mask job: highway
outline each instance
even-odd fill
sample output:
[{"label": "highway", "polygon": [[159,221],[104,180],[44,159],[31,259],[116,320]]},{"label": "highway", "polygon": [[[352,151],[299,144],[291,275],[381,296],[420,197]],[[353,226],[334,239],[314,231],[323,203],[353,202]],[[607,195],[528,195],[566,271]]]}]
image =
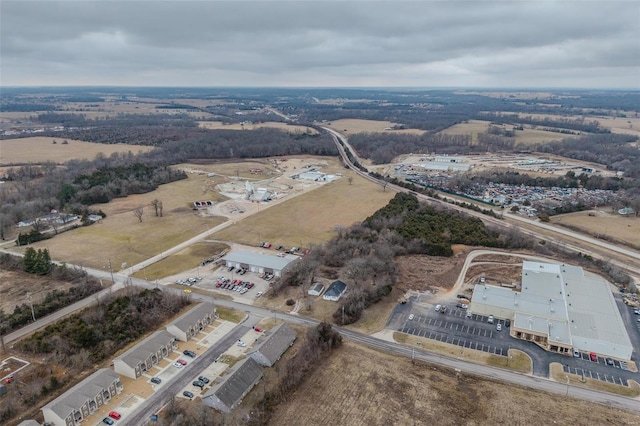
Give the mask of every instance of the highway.
[{"label": "highway", "polygon": [[[604,259],[625,271],[639,282],[640,278],[640,252],[622,247],[575,232],[506,212],[494,210],[496,214],[503,215],[503,219],[496,218],[415,192],[389,182],[386,187],[399,192],[413,192],[419,200],[463,212],[468,215],[481,219],[484,223],[493,225],[502,229],[517,228],[524,234],[537,239],[560,245],[566,250],[590,255],[595,258]],[[363,164],[344,136],[338,132],[327,127],[321,127],[333,136],[343,162],[353,171],[362,177],[374,183],[381,185],[387,182],[372,176],[356,167],[347,156],[343,145],[349,149],[356,160],[361,164]],[[568,240],[569,238],[589,245],[596,248],[610,252],[610,254],[603,253]],[[545,230],[553,233],[555,238],[530,228]],[[612,259],[613,254],[625,256],[621,259]],[[517,226],[524,223],[528,228]],[[487,210],[487,206],[477,206]],[[511,220],[517,222],[512,224]]]}]

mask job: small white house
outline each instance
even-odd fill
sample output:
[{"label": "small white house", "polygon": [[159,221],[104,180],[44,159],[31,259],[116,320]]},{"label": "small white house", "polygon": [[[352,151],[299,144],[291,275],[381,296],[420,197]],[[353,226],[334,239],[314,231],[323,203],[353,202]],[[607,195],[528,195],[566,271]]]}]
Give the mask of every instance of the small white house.
[{"label": "small white house", "polygon": [[324,289],[324,285],[320,283],[316,283],[313,287],[308,290],[308,294],[312,296],[320,296],[322,293]]}]

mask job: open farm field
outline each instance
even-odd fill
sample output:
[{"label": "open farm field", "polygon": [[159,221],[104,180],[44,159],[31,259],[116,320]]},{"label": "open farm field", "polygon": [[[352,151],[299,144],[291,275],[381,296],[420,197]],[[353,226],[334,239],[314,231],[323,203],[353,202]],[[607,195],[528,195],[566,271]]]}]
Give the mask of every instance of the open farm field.
[{"label": "open farm field", "polygon": [[[623,242],[631,246],[640,247],[640,218],[631,216],[620,216],[619,214],[611,212],[610,208],[604,208],[601,210],[595,210],[570,213],[551,217],[551,223],[577,228],[590,235],[603,235],[618,241]],[[595,216],[589,216],[590,213]]]},{"label": "open farm field", "polygon": [[[266,160],[248,160],[244,161],[235,159],[224,161],[204,159],[200,159],[188,164],[179,164],[173,167],[181,169],[187,173],[196,174],[201,174],[216,173],[214,180],[218,183],[229,180],[223,178],[229,177],[230,179],[237,178],[249,180],[261,180],[280,176],[280,173],[276,171],[272,163]],[[283,170],[287,170],[285,165]]]},{"label": "open farm field", "polygon": [[[535,129],[525,126],[524,130],[516,131],[514,141],[515,143],[530,144],[546,142],[563,139],[568,136],[558,133]],[[478,141],[478,134],[487,131],[490,124],[490,121],[476,120],[470,120],[466,122],[457,124],[441,131],[440,133],[451,135],[471,135],[473,144]],[[509,129],[513,126],[507,126]]]},{"label": "open farm field", "polygon": [[281,130],[285,130],[291,133],[303,133],[308,132],[312,134],[318,134],[317,130],[306,126],[296,125],[290,125],[286,123],[276,122],[269,122],[250,124],[242,124],[238,123],[228,124],[218,121],[202,121],[198,123],[200,127],[211,129],[241,130],[253,130],[264,127],[276,128]]},{"label": "open farm field", "polygon": [[[334,171],[340,170],[345,176],[335,181],[269,208],[223,230],[213,235],[215,239],[250,245],[255,245],[261,241],[266,241],[287,246],[309,247],[315,243],[324,243],[335,235],[334,228],[338,226],[348,227],[354,223],[363,220],[383,206],[396,194],[392,191],[384,192],[381,187],[370,182],[339,166],[335,161]],[[331,168],[323,168],[323,172],[332,173]],[[348,181],[349,176],[353,178],[352,185]]]},{"label": "open farm field", "polygon": [[455,372],[451,370],[421,363],[412,364],[411,360],[385,354],[346,341],[330,358],[322,362],[288,401],[277,406],[271,424],[338,425],[354,426],[435,424],[442,425],[524,425],[533,424],[548,425],[605,424],[618,425],[639,423],[640,416],[606,406],[531,390]]},{"label": "open farm field", "polygon": [[[634,112],[627,112],[625,117],[606,116],[578,115],[559,115],[547,114],[525,113],[519,113],[519,117],[530,117],[540,119],[546,119],[555,120],[568,119],[572,120],[583,119],[587,122],[596,121],[603,127],[610,129],[612,133],[625,133],[640,136],[640,117],[637,117]],[[508,112],[500,112],[503,114],[507,114],[511,115],[514,113]],[[568,137],[569,135],[563,135]]]},{"label": "open farm field", "polygon": [[[154,147],[135,145],[113,144],[100,144],[67,139],[48,137],[30,137],[28,138],[8,139],[0,140],[0,164],[10,164],[35,163],[49,161],[57,163],[62,163],[74,159],[93,159],[97,154],[102,153],[108,157],[113,153],[130,151],[134,153],[145,152],[150,151]],[[63,144],[64,139],[69,143]],[[53,144],[54,139],[57,143]]]},{"label": "open farm field", "polygon": [[347,134],[353,134],[367,132],[384,132],[408,134],[421,134],[426,133],[422,130],[416,129],[390,130],[385,130],[385,128],[392,127],[397,124],[387,121],[379,121],[359,119],[340,119],[342,120],[337,120],[330,123],[325,123],[327,127],[331,128],[339,132],[346,132]]},{"label": "open farm field", "polygon": [[[225,218],[213,216],[200,216],[191,207],[193,201],[203,199],[216,201],[219,195],[208,186],[208,177],[199,175],[191,176],[187,179],[163,185],[153,192],[114,199],[107,204],[95,205],[94,208],[103,210],[107,217],[98,223],[61,234],[53,238],[31,245],[35,248],[48,248],[54,259],[85,266],[104,268],[110,258],[114,270],[119,270],[124,262],[130,266],[159,253],[225,221]],[[155,198],[163,202],[163,217],[155,217],[154,210],[149,204]],[[140,206],[145,206],[141,223],[134,215],[133,210]]]}]

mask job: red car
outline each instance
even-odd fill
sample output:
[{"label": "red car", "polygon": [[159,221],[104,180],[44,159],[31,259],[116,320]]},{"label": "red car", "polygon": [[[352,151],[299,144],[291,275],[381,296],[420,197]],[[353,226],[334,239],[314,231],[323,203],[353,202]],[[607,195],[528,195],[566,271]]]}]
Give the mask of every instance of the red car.
[{"label": "red car", "polygon": [[176,362],[184,366],[185,365],[187,365],[187,362],[186,361],[182,359],[178,359]]},{"label": "red car", "polygon": [[254,331],[258,332],[259,333],[260,333],[264,330],[256,326],[255,328],[254,326]]},{"label": "red car", "polygon": [[593,362],[598,362],[598,357],[596,353],[592,352],[590,354],[590,360]]},{"label": "red car", "polygon": [[118,412],[114,411],[110,411],[108,414],[108,416],[116,420],[118,420],[122,417],[121,416]]}]

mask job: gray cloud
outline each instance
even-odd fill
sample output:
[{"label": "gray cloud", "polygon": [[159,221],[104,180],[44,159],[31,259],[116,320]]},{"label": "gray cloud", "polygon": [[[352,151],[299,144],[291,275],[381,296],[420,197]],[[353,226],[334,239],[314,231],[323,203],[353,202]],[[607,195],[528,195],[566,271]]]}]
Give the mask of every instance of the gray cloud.
[{"label": "gray cloud", "polygon": [[1,85],[61,85],[74,84],[214,86],[220,85],[383,86],[603,87],[640,87],[640,3],[633,1],[417,1],[413,2],[323,1],[27,1],[3,0],[0,4]]}]

